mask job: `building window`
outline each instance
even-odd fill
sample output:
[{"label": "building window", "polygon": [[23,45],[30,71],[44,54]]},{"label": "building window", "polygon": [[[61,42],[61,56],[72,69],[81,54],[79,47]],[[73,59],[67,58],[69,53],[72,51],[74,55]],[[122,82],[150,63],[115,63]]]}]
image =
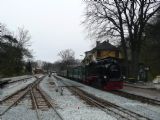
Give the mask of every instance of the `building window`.
[{"label": "building window", "polygon": [[101,52],[99,51],[97,51],[97,57],[101,57]]},{"label": "building window", "polygon": [[117,50],[115,53],[115,57],[118,58],[119,58],[119,52]]}]

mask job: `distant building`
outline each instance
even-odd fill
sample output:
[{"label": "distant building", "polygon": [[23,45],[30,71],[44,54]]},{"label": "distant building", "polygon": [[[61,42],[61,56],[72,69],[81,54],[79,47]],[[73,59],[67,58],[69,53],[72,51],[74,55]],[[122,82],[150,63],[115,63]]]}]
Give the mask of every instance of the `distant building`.
[{"label": "distant building", "polygon": [[101,43],[98,41],[97,40],[96,47],[95,46],[92,50],[88,51],[85,52],[85,57],[83,61],[84,64],[89,64],[89,63],[97,60],[104,59],[108,57],[118,58],[121,59],[122,57],[121,53],[120,52],[119,48],[118,48],[115,46],[109,43],[109,41],[105,41]]}]

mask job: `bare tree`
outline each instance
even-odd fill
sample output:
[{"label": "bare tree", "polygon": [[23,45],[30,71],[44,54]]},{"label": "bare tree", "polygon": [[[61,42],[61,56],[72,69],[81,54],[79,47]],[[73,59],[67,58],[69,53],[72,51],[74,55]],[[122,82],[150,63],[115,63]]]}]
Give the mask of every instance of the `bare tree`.
[{"label": "bare tree", "polygon": [[58,56],[62,57],[61,58],[62,63],[63,65],[63,69],[65,69],[69,67],[71,65],[75,64],[75,54],[73,50],[71,49],[65,49],[67,50],[63,50],[58,53]]},{"label": "bare tree", "polygon": [[25,57],[32,58],[32,56],[31,51],[27,48],[31,46],[30,42],[31,36],[28,30],[26,30],[23,26],[22,28],[18,28],[18,31],[16,37],[18,41],[18,46],[23,49],[23,54]]},{"label": "bare tree", "polygon": [[11,35],[11,33],[7,28],[5,24],[0,23],[0,38],[1,40],[2,36],[7,35]]},{"label": "bare tree", "polygon": [[132,64],[132,71],[134,77],[136,74],[136,69],[139,61],[139,57],[141,49],[142,42],[144,39],[144,29],[146,25],[146,24],[150,19],[160,8],[160,1],[158,0],[85,0],[86,6],[86,10],[84,23],[88,25],[86,27],[89,31],[90,35],[97,39],[102,39],[103,41],[107,37],[113,40],[120,42],[123,48],[125,60],[128,67],[128,60],[127,47],[131,50]]},{"label": "bare tree", "polygon": [[55,61],[53,64],[53,70],[57,72],[60,72],[63,65],[62,65],[61,61]]},{"label": "bare tree", "polygon": [[53,65],[54,67],[53,63],[47,62],[43,61],[45,62],[42,62],[42,68],[48,72],[53,70]]},{"label": "bare tree", "polygon": [[59,55],[63,61],[68,61],[66,60],[74,59],[74,55],[75,55],[74,51],[71,49],[65,49],[67,50],[63,50],[58,53],[58,57]]}]

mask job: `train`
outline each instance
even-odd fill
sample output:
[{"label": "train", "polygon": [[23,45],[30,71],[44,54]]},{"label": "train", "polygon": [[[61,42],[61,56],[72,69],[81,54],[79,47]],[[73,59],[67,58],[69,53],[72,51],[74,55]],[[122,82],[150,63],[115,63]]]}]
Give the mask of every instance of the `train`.
[{"label": "train", "polygon": [[43,69],[39,68],[37,68],[33,71],[35,75],[36,74],[44,74],[45,73]]},{"label": "train", "polygon": [[66,70],[63,70],[57,74],[63,77],[68,78],[75,81],[83,83],[87,85],[89,85],[98,88],[103,89],[108,91],[112,90],[116,90],[123,89],[123,78],[120,65],[118,59],[114,58],[109,58],[105,59],[98,60],[95,62],[91,62],[90,64],[86,65],[82,65],[70,68]]}]

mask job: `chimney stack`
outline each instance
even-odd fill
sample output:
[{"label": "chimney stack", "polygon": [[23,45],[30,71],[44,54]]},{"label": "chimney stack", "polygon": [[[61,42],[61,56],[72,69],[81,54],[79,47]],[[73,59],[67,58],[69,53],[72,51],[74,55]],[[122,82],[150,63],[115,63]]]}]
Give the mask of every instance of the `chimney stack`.
[{"label": "chimney stack", "polygon": [[100,41],[96,41],[96,45],[97,47],[100,43]]}]

